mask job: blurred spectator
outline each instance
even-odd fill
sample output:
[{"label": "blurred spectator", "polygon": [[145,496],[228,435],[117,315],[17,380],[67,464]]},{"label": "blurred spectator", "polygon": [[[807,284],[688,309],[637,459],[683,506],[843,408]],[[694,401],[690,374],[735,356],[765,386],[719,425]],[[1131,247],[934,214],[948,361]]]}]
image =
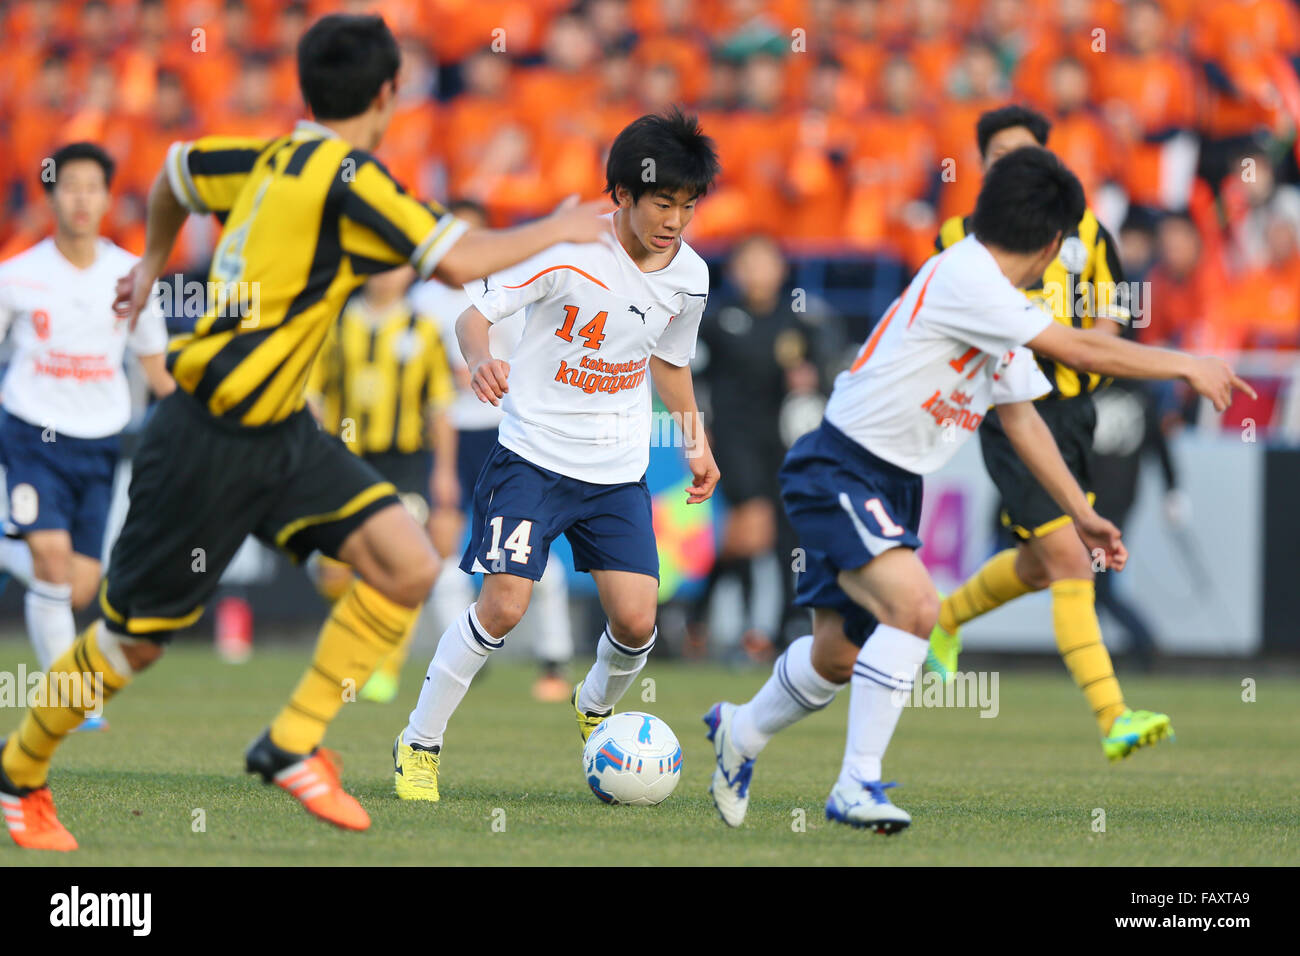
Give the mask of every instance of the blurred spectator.
[{"label": "blurred spectator", "polygon": [[1274,163],[1269,151],[1257,147],[1246,150],[1236,159],[1220,190],[1221,199],[1228,212],[1228,255],[1234,268],[1248,270],[1266,265],[1272,258],[1267,233],[1271,225],[1278,219],[1289,220],[1293,226],[1300,229],[1300,186],[1278,183]]},{"label": "blurred spectator", "polygon": [[1224,307],[1213,326],[1215,335],[1208,345],[1216,351],[1244,348],[1273,348],[1294,349],[1300,347],[1300,232],[1294,219],[1281,211],[1273,211],[1264,221],[1264,260],[1245,268],[1231,280]]},{"label": "blurred spectator", "polygon": [[[593,195],[603,184],[602,158],[614,133],[638,114],[679,101],[696,112],[724,149],[723,178],[692,226],[692,240],[728,242],[770,228],[808,250],[862,250],[914,267],[928,252],[928,234],[936,217],[968,212],[979,184],[970,130],[975,116],[1016,94],[1056,115],[1054,146],[1092,190],[1107,184],[1100,214],[1118,221],[1129,206],[1161,213],[1191,207],[1213,262],[1222,237],[1230,277],[1278,266],[1264,235],[1277,212],[1297,205],[1295,163],[1276,163],[1300,120],[1300,6],[1285,0],[613,0],[25,0],[0,5],[7,60],[0,76],[0,127],[10,147],[0,168],[0,250],[41,232],[44,210],[31,188],[42,157],[72,133],[105,142],[122,167],[114,237],[128,244],[137,226],[135,198],[148,188],[167,137],[209,133],[276,136],[303,112],[294,66],[296,41],[310,20],[326,12],[380,12],[400,38],[404,61],[396,116],[379,155],[414,192],[478,196],[497,225],[545,211],[571,190]],[[1256,160],[1258,180],[1241,181],[1241,158]],[[185,254],[203,258],[205,230]]]},{"label": "blurred spectator", "polygon": [[1157,261],[1149,273],[1150,288],[1145,327],[1139,328],[1139,340],[1145,343],[1190,348],[1203,337],[1204,326],[1219,304],[1224,280],[1223,270],[1203,254],[1203,242],[1194,222],[1184,214],[1169,214],[1162,219],[1157,229]]},{"label": "blurred spectator", "polygon": [[974,131],[979,115],[1004,103],[1007,97],[1007,84],[999,69],[996,53],[988,43],[978,40],[967,41],[948,80],[948,95],[942,107],[936,137],[936,144],[940,158],[939,220],[943,221],[955,215],[965,215],[973,210],[982,179],[980,173],[981,159]]},{"label": "blurred spectator", "polygon": [[849,202],[845,232],[850,241],[866,247],[879,246],[891,237],[902,248],[904,260],[913,268],[930,256],[937,221],[931,201],[939,171],[931,122],[919,108],[920,91],[915,68],[904,57],[896,57],[887,63],[881,75],[880,107],[859,124],[859,133],[851,161]]},{"label": "blurred spectator", "polygon": [[1107,146],[1124,156],[1116,168],[1132,203],[1154,208],[1184,208],[1188,201],[1198,154],[1191,134],[1194,123],[1195,88],[1192,72],[1186,60],[1178,56],[1168,44],[1166,17],[1156,0],[1133,0],[1126,9],[1124,48],[1108,58],[1107,67],[1098,74],[1103,111],[1114,133]]},{"label": "blurred spectator", "polygon": [[[1127,282],[1141,282],[1146,279],[1156,257],[1156,240],[1154,220],[1148,212],[1134,209],[1130,211],[1119,230],[1118,241],[1124,274]],[[1145,310],[1145,303],[1130,303],[1130,310]]]},{"label": "blurred spectator", "polygon": [[794,299],[785,289],[787,265],[779,247],[773,239],[758,234],[736,244],[728,261],[729,284],[715,299],[709,318],[701,325],[697,377],[707,390],[711,444],[723,476],[720,487],[728,507],[716,564],[703,602],[707,604],[720,580],[731,575],[740,579],[744,613],[730,619],[745,621],[740,634],[732,635],[752,657],[766,657],[779,637],[791,581],[785,565],[774,551],[783,514],[776,475],[787,448],[781,429],[782,408],[788,396],[795,393],[817,394],[821,386],[816,358],[814,327],[793,307]]},{"label": "blurred spectator", "polygon": [[1051,142],[1053,152],[1060,156],[1080,179],[1090,203],[1096,205],[1098,187],[1114,175],[1115,167],[1121,163],[1102,121],[1094,108],[1089,87],[1089,75],[1079,60],[1065,56],[1055,62],[1050,71],[1048,96],[1049,107],[1048,114],[1052,121]]}]

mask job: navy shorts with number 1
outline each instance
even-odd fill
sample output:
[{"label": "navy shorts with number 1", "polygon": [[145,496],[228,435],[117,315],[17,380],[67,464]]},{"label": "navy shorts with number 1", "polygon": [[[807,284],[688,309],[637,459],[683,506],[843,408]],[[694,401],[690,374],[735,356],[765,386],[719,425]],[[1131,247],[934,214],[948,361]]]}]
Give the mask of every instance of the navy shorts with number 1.
[{"label": "navy shorts with number 1", "polygon": [[486,459],[475,484],[469,542],[459,567],[468,573],[508,573],[537,581],[543,576],[552,540],[563,533],[571,545],[575,571],[614,570],[640,573],[658,578],[659,569],[650,495],[644,476],[640,481],[608,485],[586,482],[540,468],[498,442]]},{"label": "navy shorts with number 1", "polygon": [[845,636],[861,647],[879,622],[843,590],[838,583],[838,572],[862,567],[887,550],[898,547],[918,550],[923,484],[922,477],[879,458],[824,420],[820,427],[796,440],[779,473],[784,505],[804,551],[805,567],[797,575],[795,605],[833,610],[843,615]]}]

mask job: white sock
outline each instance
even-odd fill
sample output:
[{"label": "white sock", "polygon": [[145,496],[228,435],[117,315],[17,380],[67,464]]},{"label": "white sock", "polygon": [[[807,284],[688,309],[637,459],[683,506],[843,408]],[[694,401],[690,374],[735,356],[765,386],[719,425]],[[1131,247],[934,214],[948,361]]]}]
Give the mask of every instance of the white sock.
[{"label": "white sock", "polygon": [[569,612],[567,583],[563,566],[558,560],[550,560],[535,588],[533,603],[536,607],[537,627],[534,649],[536,657],[543,662],[561,664],[570,661],[574,654],[572,631]]},{"label": "white sock", "polygon": [[503,645],[504,641],[488,634],[478,621],[474,605],[470,605],[442,635],[430,665],[416,705],[409,717],[409,723],[403,734],[403,742],[428,747],[441,746],[448,721],[464,697],[474,677],[486,662],[489,654]]},{"label": "white sock", "polygon": [[925,659],[928,647],[926,640],[896,628],[882,624],[877,626],[858,655],[851,684],[849,722],[845,755],[839,782],[848,787],[881,780],[882,760],[900,716],[904,703],[911,694],[916,672]]},{"label": "white sock", "polygon": [[0,568],[6,571],[28,588],[32,586],[34,579],[32,558],[30,549],[25,540],[20,538],[0,537]]},{"label": "white sock", "polygon": [[752,699],[737,708],[732,718],[731,728],[732,744],[746,759],[756,757],[776,733],[830,704],[839,690],[845,685],[832,683],[817,673],[812,664],[811,655],[813,643],[813,635],[805,635],[792,643],[775,663],[772,675]]},{"label": "white sock", "polygon": [[76,637],[75,622],[71,605],[71,585],[60,585],[38,580],[32,580],[25,594],[25,617],[27,629],[42,670],[47,670],[72,644]]},{"label": "white sock", "polygon": [[579,709],[588,714],[607,714],[616,705],[643,667],[657,637],[657,627],[646,644],[639,648],[625,647],[614,640],[607,625],[599,639],[595,660],[583,683],[578,702]]}]

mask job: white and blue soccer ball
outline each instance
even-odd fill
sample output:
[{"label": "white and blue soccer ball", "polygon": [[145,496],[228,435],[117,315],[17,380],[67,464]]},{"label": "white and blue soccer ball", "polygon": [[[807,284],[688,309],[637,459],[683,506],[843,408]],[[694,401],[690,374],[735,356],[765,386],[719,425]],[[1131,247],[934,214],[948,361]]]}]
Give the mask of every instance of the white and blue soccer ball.
[{"label": "white and blue soccer ball", "polygon": [[584,749],[583,762],[585,779],[596,797],[605,803],[638,806],[653,806],[666,800],[673,792],[681,775],[682,750],[674,733],[664,721],[652,715],[639,712],[613,714],[601,722],[589,737]]}]

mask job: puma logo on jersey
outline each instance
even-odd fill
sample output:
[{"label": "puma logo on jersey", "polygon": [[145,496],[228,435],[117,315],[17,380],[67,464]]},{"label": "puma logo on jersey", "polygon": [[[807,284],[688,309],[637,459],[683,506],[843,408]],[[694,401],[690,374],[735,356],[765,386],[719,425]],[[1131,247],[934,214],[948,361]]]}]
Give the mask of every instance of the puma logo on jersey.
[{"label": "puma logo on jersey", "polygon": [[637,309],[634,305],[629,305],[628,310],[636,313],[641,319],[644,325],[646,318],[646,313],[653,307],[649,305],[645,311]]}]

